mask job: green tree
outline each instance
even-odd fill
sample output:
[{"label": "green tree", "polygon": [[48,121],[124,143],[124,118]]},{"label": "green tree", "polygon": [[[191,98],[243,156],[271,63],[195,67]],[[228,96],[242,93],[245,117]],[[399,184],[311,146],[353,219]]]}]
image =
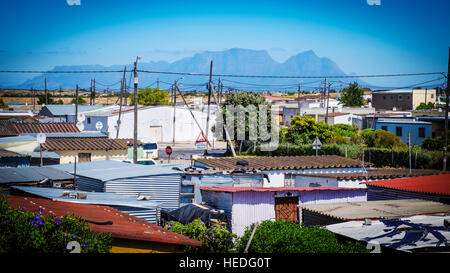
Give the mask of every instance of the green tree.
[{"label": "green tree", "polygon": [[[143,105],[169,105],[169,97],[167,92],[158,88],[146,88],[144,89],[140,89],[138,92],[138,104]],[[130,105],[134,105],[134,95],[133,92],[130,96],[130,101],[131,101]]]},{"label": "green tree", "polygon": [[[78,96],[78,104],[82,104],[86,103],[86,101],[82,96]],[[76,102],[75,98],[74,97],[71,101],[72,104],[75,104]]]},{"label": "green tree", "polygon": [[[39,95],[38,96],[38,103],[39,105],[46,104],[46,98],[45,94],[41,94]],[[47,93],[47,104],[55,104],[55,101],[52,99],[52,95],[49,93]]]},{"label": "green tree", "polygon": [[7,109],[10,107],[6,104],[4,102],[2,98],[0,98],[0,108]]},{"label": "green tree", "polygon": [[435,104],[431,102],[429,102],[426,104],[423,102],[421,102],[416,108],[416,110],[430,110],[435,108]]},{"label": "green tree", "polygon": [[363,98],[364,92],[364,88],[360,87],[359,87],[357,82],[354,82],[342,90],[341,94],[341,98],[338,100],[345,106],[355,106],[359,107],[360,106],[365,105],[366,101]]},{"label": "green tree", "polygon": [[[249,138],[249,134],[250,124],[256,124],[257,130],[259,130],[259,106],[264,104],[267,108],[267,129],[270,133],[270,122],[271,118],[270,105],[266,102],[264,98],[261,94],[254,92],[248,92],[241,91],[237,92],[233,92],[228,94],[221,108],[225,124],[230,127],[230,124],[227,124],[226,116],[227,112],[227,106],[242,107],[246,108],[251,105],[255,106],[256,111],[256,115],[250,115],[247,111],[245,114],[245,119],[239,119],[235,115],[234,122],[234,138],[236,141],[238,132],[237,128],[240,126],[244,126],[245,130],[245,140],[241,141],[237,141],[239,146],[242,144],[244,150],[248,149],[252,144],[250,141],[246,141],[251,138]],[[258,134],[258,141],[265,141],[266,139],[259,138],[260,134]],[[217,132],[214,125],[213,131],[217,137]],[[222,132],[222,136],[226,136],[224,132]]]},{"label": "green tree", "polygon": [[[427,138],[422,142],[421,146],[423,149],[430,150],[442,150],[443,148],[444,140],[442,136],[438,136],[440,137],[430,138],[432,137]],[[448,147],[450,144],[450,139],[448,139],[447,144]]]},{"label": "green tree", "polygon": [[322,121],[318,122],[311,116],[294,116],[290,122],[292,127],[288,127],[287,130],[280,131],[281,133],[286,135],[280,137],[288,142],[301,145],[302,144],[311,144],[314,140],[316,136],[324,143],[328,143],[328,142],[335,134],[332,130],[332,126]]},{"label": "green tree", "polygon": [[[248,251],[250,253],[340,253],[367,253],[369,252],[363,243],[350,241],[346,241],[337,238],[335,234],[322,227],[316,226],[310,227],[304,226],[300,227],[293,222],[282,220],[273,221],[267,220],[261,223],[256,229]],[[246,246],[254,226],[254,223],[246,229],[244,234],[238,241],[236,248],[237,252],[243,252]]]},{"label": "green tree", "polygon": [[365,143],[368,147],[383,148],[391,149],[394,148],[404,148],[408,146],[402,142],[399,137],[390,132],[382,130],[365,129],[361,134],[363,137]]}]

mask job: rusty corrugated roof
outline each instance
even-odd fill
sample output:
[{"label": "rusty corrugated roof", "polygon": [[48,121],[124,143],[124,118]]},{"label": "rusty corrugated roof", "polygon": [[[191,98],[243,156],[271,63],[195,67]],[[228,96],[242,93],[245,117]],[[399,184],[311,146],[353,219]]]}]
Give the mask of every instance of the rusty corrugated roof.
[{"label": "rusty corrugated roof", "polygon": [[368,170],[367,173],[360,172],[342,173],[288,173],[293,175],[313,177],[334,178],[338,180],[357,180],[376,179],[391,179],[408,177],[412,177],[432,175],[442,174],[450,172],[443,172],[439,170],[413,169],[410,174],[408,169],[377,169],[373,170]]},{"label": "rusty corrugated roof", "polygon": [[90,138],[75,137],[73,138],[47,138],[46,142],[42,145],[43,149],[52,151],[67,150],[125,150],[128,148],[126,144],[119,140],[107,138],[99,137],[98,138],[94,137]]},{"label": "rusty corrugated roof", "polygon": [[0,136],[3,137],[14,136],[18,136],[19,134],[19,133],[15,127],[14,127],[12,122],[5,120],[0,120]]},{"label": "rusty corrugated roof", "polygon": [[50,122],[48,123],[13,123],[13,125],[20,134],[27,133],[75,133],[80,132],[75,123],[65,122]]},{"label": "rusty corrugated roof", "polygon": [[450,174],[442,174],[438,175],[434,175],[417,177],[407,178],[403,178],[392,180],[388,180],[369,182],[365,182],[366,185],[392,189],[431,194],[450,195]]},{"label": "rusty corrugated roof", "polygon": [[42,214],[47,215],[52,213],[58,216],[64,216],[73,213],[85,220],[97,222],[103,222],[112,221],[112,225],[100,225],[89,223],[89,226],[92,231],[99,233],[111,233],[113,238],[118,238],[145,241],[182,245],[201,246],[201,242],[165,229],[161,227],[108,206],[82,204],[58,201],[54,201],[40,198],[23,197],[10,195],[7,200],[11,207],[16,208],[24,207],[28,210],[35,210],[42,208]]},{"label": "rusty corrugated roof", "polygon": [[[210,166],[212,168],[220,170],[233,170],[237,169],[250,170],[289,170],[304,169],[327,168],[337,168],[362,167],[361,161],[334,155],[327,155],[325,156],[287,156],[261,157],[221,158],[210,158],[196,159],[197,162]],[[248,162],[248,165],[237,165],[238,161],[244,161]]]}]

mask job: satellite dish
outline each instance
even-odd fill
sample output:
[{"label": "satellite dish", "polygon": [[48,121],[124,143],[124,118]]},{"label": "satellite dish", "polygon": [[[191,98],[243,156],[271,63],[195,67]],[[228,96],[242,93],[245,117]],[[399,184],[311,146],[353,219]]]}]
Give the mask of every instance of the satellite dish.
[{"label": "satellite dish", "polygon": [[83,113],[79,113],[78,116],[78,121],[83,122],[85,119],[85,115]]},{"label": "satellite dish", "polygon": [[77,124],[76,125],[79,130],[82,131],[84,130],[84,123],[82,122],[77,122]]},{"label": "satellite dish", "polygon": [[46,139],[46,135],[42,133],[38,133],[40,134],[37,134],[37,140],[39,144],[41,144],[45,143]]},{"label": "satellite dish", "polygon": [[103,127],[103,123],[99,121],[98,121],[95,126],[96,126],[96,128],[97,130],[101,130]]}]

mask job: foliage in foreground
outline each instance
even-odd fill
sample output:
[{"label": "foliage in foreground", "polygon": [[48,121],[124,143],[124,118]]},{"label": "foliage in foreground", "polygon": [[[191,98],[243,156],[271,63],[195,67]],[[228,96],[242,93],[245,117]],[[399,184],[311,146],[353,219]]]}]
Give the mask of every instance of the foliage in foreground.
[{"label": "foliage in foreground", "polygon": [[[257,228],[248,250],[249,253],[369,253],[365,244],[359,242],[345,241],[337,238],[335,234],[320,226],[308,227],[304,226],[300,227],[293,222],[282,220],[273,221],[267,220],[261,223]],[[236,247],[238,252],[243,252],[250,237],[255,224],[247,228],[244,235],[239,240]]]},{"label": "foliage in foreground", "polygon": [[35,211],[27,211],[25,207],[18,209],[11,208],[7,202],[7,197],[0,194],[0,253],[67,253],[72,251],[67,249],[67,244],[71,241],[77,241],[81,247],[81,253],[106,253],[110,251],[112,240],[110,234],[96,234],[90,230],[87,223],[82,219],[71,214],[63,217],[58,217],[54,215],[42,215],[42,209]]},{"label": "foliage in foreground", "polygon": [[185,252],[194,253],[226,253],[231,252],[234,246],[233,240],[236,238],[236,235],[230,232],[225,228],[218,226],[218,225],[207,228],[205,224],[198,218],[191,223],[185,225],[181,223],[174,221],[169,222],[165,227],[167,229],[180,234],[187,236],[191,238],[202,242],[202,247],[193,247],[189,246],[185,248]]}]

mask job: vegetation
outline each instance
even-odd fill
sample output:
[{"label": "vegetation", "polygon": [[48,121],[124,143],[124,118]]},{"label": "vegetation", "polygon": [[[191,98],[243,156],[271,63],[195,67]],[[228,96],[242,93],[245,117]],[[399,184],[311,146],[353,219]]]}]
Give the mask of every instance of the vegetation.
[{"label": "vegetation", "polygon": [[226,253],[230,252],[234,246],[233,240],[238,236],[230,232],[225,228],[216,225],[208,228],[206,226],[200,219],[196,219],[191,223],[184,225],[178,222],[171,221],[165,227],[165,228],[180,234],[184,235],[202,242],[202,247],[193,247],[189,246],[185,248],[185,252],[194,253]]},{"label": "vegetation", "polygon": [[4,109],[8,109],[10,107],[2,100],[4,99],[0,98],[0,108]]},{"label": "vegetation", "polygon": [[423,102],[421,102],[416,108],[416,110],[430,110],[435,108],[435,104],[431,102],[429,102],[426,104]]},{"label": "vegetation", "polygon": [[364,143],[368,146],[366,147],[385,148],[391,149],[396,148],[405,148],[408,146],[402,142],[401,141],[399,137],[390,132],[382,130],[365,129],[361,133]]},{"label": "vegetation", "polygon": [[[421,147],[424,149],[434,151],[438,151],[436,150],[442,151],[443,149],[444,142],[444,138],[441,136],[434,138],[427,138],[422,142]],[[450,137],[447,141],[447,146],[448,146],[447,150],[450,150]]]},{"label": "vegetation", "polygon": [[364,93],[364,89],[365,88],[359,87],[357,82],[353,82],[355,83],[351,84],[342,90],[341,94],[341,98],[338,100],[345,106],[360,106],[365,105],[366,102],[363,98]]},{"label": "vegetation", "polygon": [[[82,96],[78,96],[78,104],[82,104],[86,103],[86,101]],[[76,104],[76,99],[74,98],[71,100],[71,104]]]},{"label": "vegetation", "polygon": [[[38,97],[38,104],[41,105],[43,104],[55,104],[55,102],[52,98],[52,95],[49,92],[46,97],[45,95],[46,94],[39,94]],[[46,98],[47,96],[47,102],[47,103],[46,102]]]},{"label": "vegetation", "polygon": [[70,241],[78,241],[81,247],[81,253],[104,253],[109,252],[112,242],[110,234],[97,234],[92,232],[85,221],[80,218],[73,215],[69,215],[62,217],[57,217],[53,215],[42,215],[42,210],[32,211],[28,211],[23,207],[20,209],[13,209],[8,205],[6,196],[0,194],[0,253],[67,253],[71,251],[66,248]]},{"label": "vegetation", "polygon": [[[167,92],[158,88],[147,88],[145,89],[140,89],[138,92],[138,104],[143,105],[169,105],[169,96]],[[130,105],[134,105],[134,95],[133,92],[130,96]]]},{"label": "vegetation", "polygon": [[[319,226],[308,227],[304,226],[300,227],[295,223],[289,221],[281,220],[274,221],[266,220],[261,223],[256,229],[255,233],[248,250],[249,253],[272,253],[276,254],[283,253],[369,253],[364,244],[359,242],[344,241],[337,238],[335,234]],[[245,233],[238,241],[236,248],[237,252],[243,252],[247,244],[254,226],[254,223],[246,229]]]}]

